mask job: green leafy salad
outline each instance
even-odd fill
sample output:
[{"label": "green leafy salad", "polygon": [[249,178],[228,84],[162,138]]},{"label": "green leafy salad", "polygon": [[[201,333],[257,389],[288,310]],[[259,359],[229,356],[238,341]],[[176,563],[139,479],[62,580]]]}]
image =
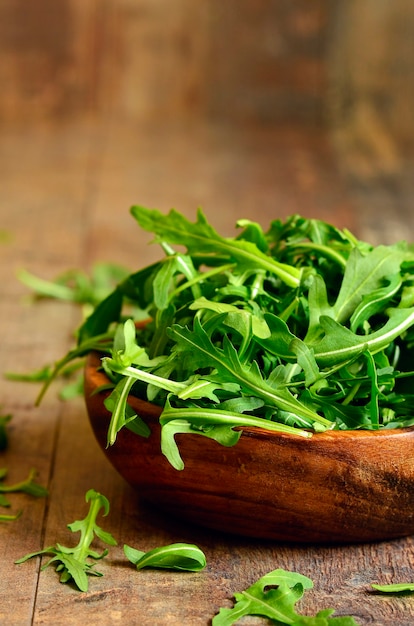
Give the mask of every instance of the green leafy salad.
[{"label": "green leafy salad", "polygon": [[[305,437],[327,430],[398,428],[414,425],[414,373],[412,364],[414,339],[414,247],[405,243],[373,246],[325,222],[296,215],[271,222],[267,230],[250,220],[239,220],[235,237],[221,237],[199,209],[194,224],[174,209],[167,215],[135,205],[130,211],[141,228],[154,234],[163,251],[162,259],[124,278],[94,309],[77,331],[77,346],[57,364],[48,382],[71,360],[97,348],[103,353],[102,365],[111,382],[112,391],[105,404],[112,414],[107,443],[111,445],[122,427],[147,437],[148,426],[126,403],[130,393],[161,406],[162,450],[175,468],[184,467],[173,437],[178,433],[194,433],[214,439],[226,446],[237,444],[243,426],[258,427]],[[143,326],[136,322],[147,318]]]}]

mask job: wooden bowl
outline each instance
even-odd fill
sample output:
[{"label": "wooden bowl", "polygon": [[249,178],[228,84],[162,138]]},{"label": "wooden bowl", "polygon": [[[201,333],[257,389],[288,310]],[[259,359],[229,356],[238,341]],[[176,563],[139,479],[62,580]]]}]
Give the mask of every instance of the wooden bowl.
[{"label": "wooden bowl", "polygon": [[327,431],[308,439],[259,429],[245,428],[239,441],[234,447],[226,448],[214,441],[197,435],[177,435],[177,441],[186,467],[181,471],[175,470],[160,452],[159,407],[133,397],[129,401],[132,407],[150,426],[152,433],[147,440],[125,429],[121,430],[114,445],[106,449],[106,436],[110,417],[103,404],[105,392],[96,393],[97,388],[109,381],[100,369],[100,354],[90,353],[85,372],[85,398],[91,424],[97,440],[114,467],[144,498],[167,512],[206,527],[245,536],[303,543],[346,543],[390,539],[414,534],[414,428],[373,431]]}]

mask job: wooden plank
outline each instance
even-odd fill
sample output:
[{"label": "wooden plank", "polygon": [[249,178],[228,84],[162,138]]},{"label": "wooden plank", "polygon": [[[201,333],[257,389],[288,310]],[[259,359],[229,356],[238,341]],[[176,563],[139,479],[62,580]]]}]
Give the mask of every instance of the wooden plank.
[{"label": "wooden plank", "polygon": [[332,7],[322,0],[316,1],[310,6],[294,1],[287,6],[267,0],[255,5],[246,1],[224,5],[220,2],[195,3],[190,0],[177,0],[172,4],[166,0],[142,0],[138,3],[129,0],[85,3],[80,0],[61,0],[58,10],[54,0],[38,0],[35,7],[22,1],[4,0],[0,7],[0,78],[4,89],[0,101],[0,119],[9,123],[37,119],[62,119],[82,113],[117,111],[134,119],[148,120],[201,118],[205,114],[235,121],[253,120],[263,122],[294,118],[321,122],[324,113],[327,78],[327,40],[333,15]]}]

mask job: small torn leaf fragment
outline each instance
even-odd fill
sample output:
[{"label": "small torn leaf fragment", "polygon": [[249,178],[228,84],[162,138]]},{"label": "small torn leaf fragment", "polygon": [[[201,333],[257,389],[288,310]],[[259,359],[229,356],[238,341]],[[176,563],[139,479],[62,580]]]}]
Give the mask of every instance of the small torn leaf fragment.
[{"label": "small torn leaf fragment", "polygon": [[373,589],[382,593],[397,593],[414,592],[414,582],[407,582],[403,583],[395,583],[382,585],[376,584],[371,585]]}]

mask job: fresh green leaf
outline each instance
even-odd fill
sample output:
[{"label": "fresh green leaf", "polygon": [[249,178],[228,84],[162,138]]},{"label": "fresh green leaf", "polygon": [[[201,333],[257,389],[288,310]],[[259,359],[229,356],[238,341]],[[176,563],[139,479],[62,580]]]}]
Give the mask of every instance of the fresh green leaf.
[{"label": "fresh green leaf", "polygon": [[241,436],[241,431],[236,431],[232,429],[243,426],[260,428],[275,432],[282,432],[307,438],[313,436],[308,431],[302,430],[280,423],[239,413],[231,413],[221,409],[195,408],[173,408],[168,401],[160,417],[160,422],[162,426],[161,439],[161,450],[175,468],[181,470],[185,467],[181,458],[174,438],[176,434],[181,433],[197,434],[217,441],[223,446],[234,446]]},{"label": "fresh green leaf", "polygon": [[313,617],[301,615],[296,611],[295,605],[302,598],[305,591],[313,587],[312,580],[298,573],[277,569],[265,575],[243,592],[234,594],[236,602],[232,608],[221,608],[218,614],[212,619],[212,626],[230,626],[236,623],[243,617],[256,615],[268,618],[273,623],[279,625],[302,626],[358,626],[356,621],[351,617],[330,617],[333,613],[334,609],[326,609],[319,612]]},{"label": "fresh green leaf", "polygon": [[6,372],[5,377],[9,380],[19,382],[45,382],[49,380],[51,376],[52,370],[51,365],[46,365],[39,369],[28,373]]},{"label": "fresh green leaf", "polygon": [[[220,425],[214,417],[214,425],[210,428],[204,426],[208,419],[205,413],[208,409],[204,409],[201,418],[203,426],[198,428],[196,424],[197,415],[188,415],[189,420],[178,418],[186,409],[177,409],[173,410],[176,415],[173,419],[168,419],[172,409],[168,410],[161,417],[161,423],[163,426],[161,436],[161,450],[174,469],[180,470],[184,470],[184,464],[179,452],[175,439],[175,435],[180,434],[198,434],[220,442],[222,445],[231,446],[236,444],[241,436],[241,432],[234,431],[231,424],[227,423]],[[220,418],[227,417],[220,412]]]},{"label": "fresh green leaf", "polygon": [[84,322],[78,331],[78,346],[81,346],[94,337],[105,334],[108,330],[111,324],[118,321],[121,313],[123,298],[121,290],[118,287],[98,304],[92,313]]},{"label": "fresh green leaf", "polygon": [[237,261],[240,267],[259,267],[271,272],[292,287],[298,286],[300,279],[300,271],[291,266],[279,263],[260,251],[257,246],[248,241],[229,239],[222,238],[208,223],[201,210],[198,211],[197,222],[192,223],[179,213],[173,210],[166,216],[156,210],[147,209],[141,206],[135,206],[131,208],[131,212],[142,228],[156,234],[158,240],[172,244],[184,244],[189,254],[201,254],[222,253],[225,258]]},{"label": "fresh green leaf", "polygon": [[96,520],[101,508],[105,517],[109,512],[109,503],[106,497],[92,489],[85,494],[85,500],[90,504],[87,516],[82,520],[78,520],[67,526],[73,532],[80,532],[80,540],[74,548],[65,547],[59,543],[36,552],[30,553],[15,562],[20,564],[36,556],[50,555],[51,559],[41,568],[44,569],[53,563],[56,563],[56,571],[60,573],[60,582],[65,583],[73,581],[80,591],[88,591],[88,575],[102,575],[93,568],[96,560],[104,558],[109,551],[104,550],[101,554],[90,548],[95,536],[108,545],[114,546],[118,543],[109,532],[105,531],[97,525]]},{"label": "fresh green leaf", "polygon": [[313,351],[302,341],[296,338],[290,343],[290,348],[296,356],[298,365],[302,368],[305,374],[305,384],[307,387],[317,381],[321,376]]},{"label": "fresh green leaf", "polygon": [[95,306],[111,292],[117,283],[127,277],[128,273],[126,269],[114,264],[101,263],[95,265],[92,269],[90,275],[83,271],[78,269],[69,270],[58,276],[52,280],[46,280],[35,275],[24,269],[19,270],[17,275],[20,281],[32,290],[36,297],[49,298],[60,300],[73,302],[78,304]]},{"label": "fresh green leaf", "polygon": [[132,377],[129,377],[121,379],[109,396],[105,400],[105,406],[111,413],[111,418],[110,425],[108,429],[107,444],[112,446],[115,441],[117,434],[124,426],[130,426],[134,422],[135,433],[139,427],[140,434],[145,437],[150,436],[150,429],[133,410],[127,402],[130,391],[136,380]]},{"label": "fresh green leaf", "polygon": [[350,329],[354,332],[356,332],[376,314],[381,312],[384,308],[400,289],[402,285],[402,277],[398,273],[393,276],[389,276],[387,287],[382,287],[363,295],[361,303],[356,307],[350,318]]},{"label": "fresh green leaf", "polygon": [[329,317],[322,317],[320,322],[326,336],[313,346],[316,361],[321,365],[328,366],[347,361],[361,355],[367,348],[372,354],[387,348],[394,340],[405,332],[414,322],[414,308],[406,309],[393,308],[387,311],[389,319],[380,329],[368,335],[357,335]]},{"label": "fresh green leaf", "polygon": [[177,349],[180,353],[184,351],[191,351],[203,365],[215,368],[219,373],[222,380],[229,382],[233,381],[240,385],[241,389],[248,391],[251,395],[261,398],[268,404],[273,405],[281,410],[293,412],[302,417],[309,419],[310,423],[317,422],[327,427],[331,426],[330,422],[300,403],[290,392],[287,388],[275,389],[262,378],[258,369],[253,366],[248,368],[240,363],[237,353],[230,341],[224,337],[222,350],[217,349],[208,337],[197,318],[194,319],[194,331],[192,332],[174,325],[171,330],[177,344]]},{"label": "fresh green leaf", "polygon": [[175,543],[163,547],[159,547],[146,552],[141,551],[124,544],[124,552],[129,561],[135,565],[138,570],[146,567],[150,568],[169,569],[184,571],[198,572],[205,568],[206,564],[206,558],[203,552],[196,545],[183,543]]},{"label": "fresh green leaf", "polygon": [[48,495],[47,489],[35,482],[36,472],[33,468],[26,479],[20,482],[10,485],[0,484],[0,493],[5,493],[22,492],[30,495],[36,497],[44,497]]},{"label": "fresh green leaf", "polygon": [[[7,508],[11,506],[9,499],[4,494],[20,492],[36,497],[42,497],[47,496],[48,493],[46,489],[35,481],[36,474],[35,470],[31,470],[28,476],[25,480],[11,485],[0,483],[0,507],[5,507]],[[14,514],[0,514],[0,521],[8,522],[9,521],[13,521],[21,517],[22,511],[19,511]],[[0,468],[0,480],[3,481],[7,475],[7,468]]]},{"label": "fresh green leaf", "polygon": [[59,398],[64,401],[68,401],[74,398],[84,396],[84,381],[83,374],[80,373],[73,381],[65,384],[62,388],[59,393]]},{"label": "fresh green leaf", "polygon": [[398,275],[402,263],[406,257],[406,251],[400,247],[378,246],[367,254],[363,254],[356,248],[352,250],[347,262],[341,287],[338,297],[333,307],[333,318],[341,323],[349,319],[366,294],[370,294],[379,288],[388,277]]},{"label": "fresh green leaf", "polygon": [[15,521],[16,520],[22,515],[22,511],[18,511],[17,513],[13,514],[0,514],[0,521],[3,522]]},{"label": "fresh green leaf", "polygon": [[305,590],[313,587],[312,580],[298,573],[277,569],[265,575],[243,592],[234,594],[236,602],[233,608],[221,608],[219,613],[212,620],[212,626],[230,626],[246,615],[256,615],[269,618],[278,624],[293,624],[298,615],[295,610],[295,605],[302,597]]}]

